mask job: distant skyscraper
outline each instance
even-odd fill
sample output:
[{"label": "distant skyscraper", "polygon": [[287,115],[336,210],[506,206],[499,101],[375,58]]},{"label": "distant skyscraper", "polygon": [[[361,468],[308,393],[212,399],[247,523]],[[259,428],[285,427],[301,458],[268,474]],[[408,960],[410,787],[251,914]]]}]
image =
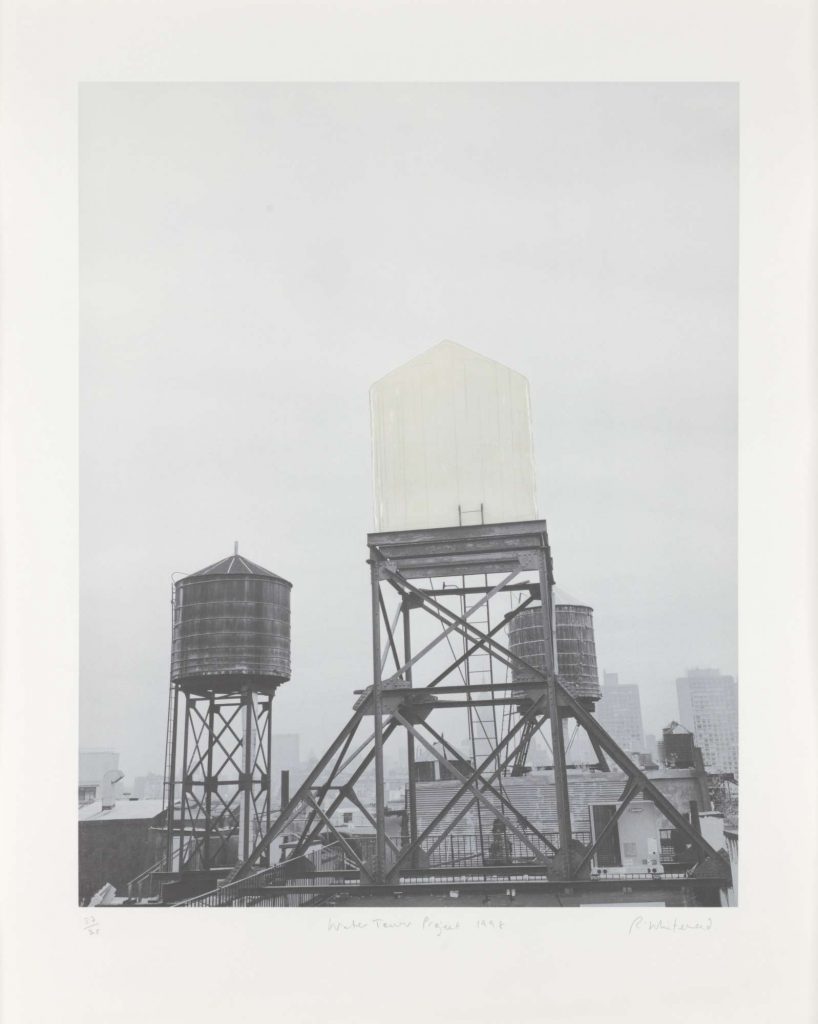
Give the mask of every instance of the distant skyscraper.
[{"label": "distant skyscraper", "polygon": [[717,669],[696,669],[688,671],[686,676],[676,680],[679,709],[679,721],[694,733],[696,746],[701,749],[705,767],[713,771],[734,772],[738,771],[738,725],[737,686],[734,677],[721,675]]},{"label": "distant skyscraper", "polygon": [[599,722],[626,752],[643,752],[645,748],[639,687],[633,684],[620,685],[616,673],[604,672],[603,677],[602,697],[596,707],[596,716]]},{"label": "distant skyscraper", "polygon": [[163,795],[164,781],[163,776],[155,773],[148,773],[147,775],[136,777],[133,784],[132,795],[140,799],[162,799]]}]

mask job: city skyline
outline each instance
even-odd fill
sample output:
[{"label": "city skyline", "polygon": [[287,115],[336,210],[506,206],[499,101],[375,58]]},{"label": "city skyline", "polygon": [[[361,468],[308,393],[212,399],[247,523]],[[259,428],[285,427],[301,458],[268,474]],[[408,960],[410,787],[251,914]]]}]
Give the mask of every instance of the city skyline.
[{"label": "city skyline", "polygon": [[[298,752],[298,758],[289,762],[293,770],[303,769],[315,763],[320,752],[316,749],[301,749],[301,733],[279,733],[272,735],[273,766],[274,772],[273,789],[278,785],[276,772],[288,767],[287,754],[294,750]],[[651,727],[642,711],[642,753],[652,753],[650,741],[652,739],[654,747],[664,728],[674,722],[684,724],[678,689],[684,677],[677,677],[675,681],[675,707],[670,715]],[[126,764],[121,767],[125,774],[123,785],[133,787],[139,782],[140,776],[158,775],[160,766],[144,766],[138,770],[132,769]],[[590,763],[594,758],[586,736],[582,732],[570,747],[576,757],[581,752]],[[737,679],[733,676],[726,677],[719,668],[704,669],[696,667],[685,670],[687,679],[694,673],[730,679],[737,688]],[[617,739],[616,731],[604,714],[600,715],[599,709],[606,695],[606,689],[603,683],[602,696],[597,704],[596,716]],[[387,758],[387,763],[392,771],[403,762],[402,755],[390,748]],[[467,736],[449,737],[444,734],[462,752],[469,753],[469,741]],[[96,748],[80,747],[80,756],[90,753],[119,753],[109,745]],[[602,670],[600,674],[602,678],[614,676],[618,678],[619,673]],[[642,692],[638,684],[616,683],[626,688],[631,685],[638,690],[641,703]],[[532,750],[540,749],[536,736],[532,744]],[[419,751],[418,758],[423,759],[426,755]],[[738,720],[736,716],[735,722],[737,731]],[[693,726],[687,726],[695,733]],[[548,753],[543,745],[542,751]]]}]

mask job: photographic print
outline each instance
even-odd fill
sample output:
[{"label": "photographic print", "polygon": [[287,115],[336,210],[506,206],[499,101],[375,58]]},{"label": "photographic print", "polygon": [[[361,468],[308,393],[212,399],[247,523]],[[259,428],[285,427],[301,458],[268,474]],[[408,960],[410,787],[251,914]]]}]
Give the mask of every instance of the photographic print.
[{"label": "photographic print", "polygon": [[80,437],[80,735],[78,791],[78,901],[82,907],[395,908],[735,907],[738,902],[737,414],[739,89],[732,83],[274,83],[84,84],[79,91]]}]

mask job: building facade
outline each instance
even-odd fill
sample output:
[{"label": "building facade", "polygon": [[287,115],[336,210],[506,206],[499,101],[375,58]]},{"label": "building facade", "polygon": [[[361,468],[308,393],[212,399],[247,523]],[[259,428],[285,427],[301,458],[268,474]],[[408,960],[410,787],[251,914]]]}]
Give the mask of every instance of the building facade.
[{"label": "building facade", "polygon": [[[96,748],[82,748],[79,752],[78,781],[78,802],[80,806],[86,805],[91,803],[99,798],[103,779],[107,772],[119,769],[119,753],[110,749]],[[121,783],[114,788],[117,795],[121,795],[122,791]]]},{"label": "building facade", "polygon": [[633,684],[620,684],[616,673],[604,672],[603,677],[602,697],[596,707],[596,717],[600,723],[612,737],[627,753],[645,752],[645,744],[639,687]]},{"label": "building facade", "polygon": [[706,770],[717,772],[738,772],[738,726],[737,685],[734,677],[722,675],[717,669],[694,669],[676,681],[679,710],[679,721],[694,734],[696,744],[701,750]]},{"label": "building facade", "polygon": [[99,801],[80,808],[78,836],[79,904],[83,907],[106,884],[112,885],[120,897],[127,895],[128,883],[159,859],[164,848],[163,811],[161,800],[134,800],[118,800],[114,806],[105,808]]}]

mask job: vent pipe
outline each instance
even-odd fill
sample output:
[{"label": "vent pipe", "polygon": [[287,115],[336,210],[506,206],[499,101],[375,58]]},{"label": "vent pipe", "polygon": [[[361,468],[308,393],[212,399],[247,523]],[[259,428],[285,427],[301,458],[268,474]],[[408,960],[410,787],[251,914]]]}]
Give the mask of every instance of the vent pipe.
[{"label": "vent pipe", "polygon": [[116,798],[114,790],[114,786],[124,778],[124,772],[118,769],[113,769],[106,772],[103,776],[101,786],[101,798],[102,810],[108,810],[113,808],[116,802]]}]

